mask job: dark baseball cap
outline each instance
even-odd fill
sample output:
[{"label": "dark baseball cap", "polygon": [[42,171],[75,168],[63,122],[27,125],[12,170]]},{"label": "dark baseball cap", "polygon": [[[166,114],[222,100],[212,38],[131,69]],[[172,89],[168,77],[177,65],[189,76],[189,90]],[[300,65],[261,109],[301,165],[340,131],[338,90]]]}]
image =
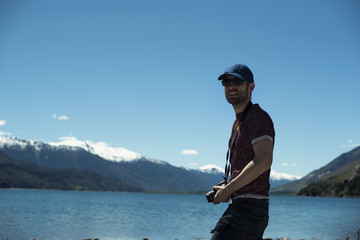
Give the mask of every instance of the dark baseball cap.
[{"label": "dark baseball cap", "polygon": [[236,64],[231,67],[227,68],[223,74],[218,77],[218,80],[222,80],[224,79],[226,75],[231,75],[243,81],[247,81],[251,83],[255,82],[254,81],[253,75],[251,71],[248,67],[248,66],[241,64]]}]

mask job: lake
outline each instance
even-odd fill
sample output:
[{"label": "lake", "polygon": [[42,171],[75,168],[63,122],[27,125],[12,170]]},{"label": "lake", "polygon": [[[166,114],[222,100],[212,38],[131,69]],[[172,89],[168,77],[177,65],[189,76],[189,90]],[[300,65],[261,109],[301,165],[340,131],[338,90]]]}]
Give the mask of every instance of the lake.
[{"label": "lake", "polygon": [[[215,206],[206,202],[205,195],[189,194],[162,194],[140,193],[104,192],[52,191],[32,190],[4,190],[0,191],[0,240],[23,240],[27,239],[54,240],[80,240],[88,238],[98,238],[102,240],[141,240],[146,237],[150,240],[210,239],[211,235],[209,231],[216,223],[227,205],[223,204]],[[357,232],[360,227],[360,199],[334,198],[322,198],[287,196],[271,196],[270,203],[270,216],[269,225],[263,237],[275,238],[280,237],[288,237],[292,239],[344,240],[349,233],[352,239],[357,239]]]}]

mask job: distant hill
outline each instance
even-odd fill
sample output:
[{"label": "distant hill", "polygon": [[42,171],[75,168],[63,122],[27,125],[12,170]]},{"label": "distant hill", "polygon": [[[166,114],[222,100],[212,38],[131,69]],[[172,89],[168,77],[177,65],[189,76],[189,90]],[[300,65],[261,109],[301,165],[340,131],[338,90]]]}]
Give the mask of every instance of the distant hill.
[{"label": "distant hill", "polygon": [[[309,186],[310,188],[310,184],[319,182],[319,188],[323,188],[323,191],[331,191],[326,188],[333,188],[329,185],[322,184],[327,182],[340,183],[346,183],[352,180],[357,176],[358,172],[360,156],[360,146],[350,151],[343,154],[335,159],[325,166],[319,169],[312,172],[299,180],[280,186],[270,191],[271,194],[288,194],[295,195],[299,193],[301,189],[303,189]],[[303,191],[302,194],[307,195]]]},{"label": "distant hill", "polygon": [[360,197],[360,158],[351,162],[338,170],[327,175],[321,178],[319,181],[312,183],[299,191],[299,195],[308,196],[334,197]]},{"label": "distant hill", "polygon": [[[14,160],[6,162],[14,165],[5,165],[2,167],[4,175],[9,172],[17,173],[18,177],[31,175],[32,180],[40,176],[50,182],[53,180],[43,177],[48,173],[53,176],[62,175],[58,180],[67,179],[66,174],[83,175],[81,178],[90,180],[96,176],[90,174],[98,174],[97,177],[102,177],[107,180],[112,179],[124,184],[128,187],[132,186],[145,191],[172,192],[208,192],[214,184],[215,185],[222,180],[223,173],[219,167],[215,166],[205,166],[199,169],[187,169],[180,167],[176,167],[164,161],[153,160],[122,148],[108,146],[104,143],[99,143],[85,142],[70,138],[60,143],[46,143],[34,140],[24,140],[0,136],[0,150]],[[272,171],[270,181],[272,187],[297,179],[298,177]],[[16,159],[21,160],[21,164],[14,164]],[[51,186],[55,186],[53,181]],[[67,186],[71,183],[67,181]]]},{"label": "distant hill", "polygon": [[[200,177],[196,174],[190,172],[185,169],[173,166],[163,161],[152,160],[137,154],[132,154],[130,156],[126,150],[126,158],[120,158],[124,153],[124,149],[101,146],[87,142],[75,143],[75,145],[63,145],[49,144],[34,140],[23,140],[15,138],[0,137],[0,150],[13,158],[30,162],[44,168],[61,170],[68,169],[74,169],[91,171],[106,177],[111,178],[131,186],[135,186],[146,191],[190,192],[207,191],[212,185]],[[111,152],[110,160],[106,159],[100,156],[106,156]]]},{"label": "distant hill", "polygon": [[0,151],[0,188],[20,188],[43,189],[77,190],[106,191],[143,191],[142,189],[125,184],[113,179],[105,177],[97,173],[85,170],[69,169],[57,170],[40,167],[35,164],[28,162],[15,159],[8,156],[4,153]]}]

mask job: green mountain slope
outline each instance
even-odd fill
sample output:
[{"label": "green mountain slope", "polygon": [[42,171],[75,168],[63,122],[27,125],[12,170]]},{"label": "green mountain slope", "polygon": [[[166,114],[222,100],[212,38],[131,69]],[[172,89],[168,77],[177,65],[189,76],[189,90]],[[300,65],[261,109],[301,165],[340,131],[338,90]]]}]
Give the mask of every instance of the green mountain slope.
[{"label": "green mountain slope", "polygon": [[319,181],[315,182],[304,188],[300,190],[299,195],[308,196],[338,197],[360,197],[360,158],[346,165],[342,168],[326,176],[322,177]]},{"label": "green mountain slope", "polygon": [[335,159],[325,166],[319,169],[312,172],[299,180],[292,182],[270,190],[270,194],[280,194],[295,195],[299,193],[301,189],[305,188],[311,184],[319,181],[325,177],[331,177],[340,181],[350,180],[351,176],[355,176],[357,169],[354,167],[357,166],[357,162],[360,158],[360,146],[350,151],[343,154]]}]

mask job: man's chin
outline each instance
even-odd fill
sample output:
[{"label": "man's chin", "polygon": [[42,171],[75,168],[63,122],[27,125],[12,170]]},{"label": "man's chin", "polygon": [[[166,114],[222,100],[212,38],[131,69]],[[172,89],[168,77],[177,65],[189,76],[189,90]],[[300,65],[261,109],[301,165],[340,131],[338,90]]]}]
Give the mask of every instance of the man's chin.
[{"label": "man's chin", "polygon": [[229,103],[234,105],[235,104],[241,103],[241,101],[240,100],[236,98],[228,97],[227,100]]},{"label": "man's chin", "polygon": [[233,98],[229,97],[231,98],[227,98],[227,100],[230,104],[234,105],[243,104],[247,101],[246,100],[242,100],[237,98]]}]

